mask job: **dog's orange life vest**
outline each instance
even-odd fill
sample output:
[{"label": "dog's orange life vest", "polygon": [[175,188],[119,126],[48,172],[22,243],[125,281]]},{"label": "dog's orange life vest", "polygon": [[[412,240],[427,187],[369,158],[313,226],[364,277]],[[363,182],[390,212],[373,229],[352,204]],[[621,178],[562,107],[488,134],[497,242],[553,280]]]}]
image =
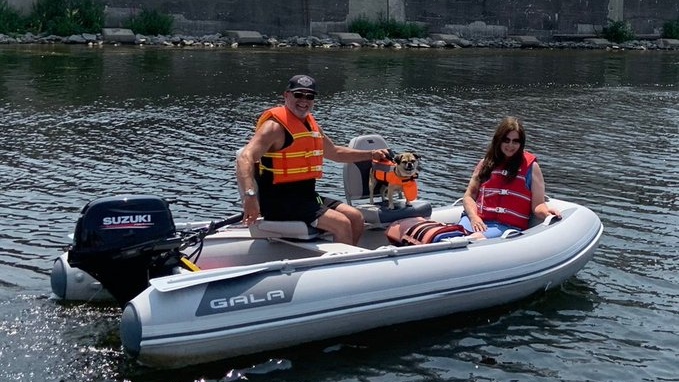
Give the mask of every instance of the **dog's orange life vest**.
[{"label": "dog's orange life vest", "polygon": [[273,119],[286,129],[293,138],[292,144],[277,152],[267,152],[263,156],[271,160],[271,167],[266,167],[260,163],[258,171],[270,171],[273,175],[273,183],[277,184],[312,179],[318,179],[322,177],[323,152],[323,138],[318,125],[312,115],[308,114],[305,121],[308,126],[284,106],[278,106],[265,111],[257,121],[256,129],[269,119]]},{"label": "dog's orange life vest", "polygon": [[375,178],[379,181],[401,186],[402,187],[405,199],[409,202],[417,199],[418,192],[416,180],[417,176],[416,174],[407,178],[401,178],[395,173],[396,165],[394,162],[386,160],[380,161],[373,160],[372,164]]}]

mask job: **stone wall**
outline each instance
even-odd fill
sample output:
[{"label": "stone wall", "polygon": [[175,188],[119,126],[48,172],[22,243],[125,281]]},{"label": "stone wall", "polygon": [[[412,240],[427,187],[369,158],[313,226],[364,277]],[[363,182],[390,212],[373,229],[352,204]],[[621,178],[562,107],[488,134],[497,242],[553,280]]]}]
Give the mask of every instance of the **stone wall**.
[{"label": "stone wall", "polygon": [[407,5],[406,20],[427,23],[433,29],[444,28],[448,25],[464,25],[474,21],[480,21],[488,25],[498,25],[508,27],[509,34],[580,33],[597,33],[609,20],[630,22],[635,34],[658,34],[666,21],[679,19],[679,1],[673,0],[576,0],[564,1],[542,0],[526,0],[522,1],[492,0],[481,1],[471,0],[433,1],[427,0],[408,0]]},{"label": "stone wall", "polygon": [[467,24],[471,21],[481,21],[488,25],[495,25],[506,26],[511,34],[528,34],[532,31],[558,31],[562,33],[576,33],[575,24],[595,24],[600,25],[606,22],[608,14],[607,1],[574,0],[570,1],[517,1],[495,0],[478,1],[466,0],[431,2],[424,0],[410,0],[408,4],[408,19],[427,22],[435,28],[441,28],[448,24]]},{"label": "stone wall", "polygon": [[624,2],[623,20],[630,22],[636,34],[637,33],[660,33],[663,23],[667,21],[679,20],[679,1],[675,0],[672,1],[626,0]]},{"label": "stone wall", "polygon": [[282,36],[307,35],[314,33],[313,24],[324,24],[344,23],[349,10],[348,1],[288,0],[177,0],[173,1],[161,0],[105,0],[107,7],[107,27],[118,27],[133,11],[145,7],[174,15],[176,32],[188,34],[207,34],[232,30],[249,30],[258,31],[263,34]]},{"label": "stone wall", "polygon": [[[488,31],[499,30],[511,35],[524,34],[548,37],[555,34],[595,33],[607,24],[607,20],[622,20],[630,22],[636,34],[658,34],[664,22],[679,19],[679,0],[498,0],[132,0],[102,0],[106,5],[107,27],[119,27],[124,20],[143,7],[174,15],[176,33],[197,35],[217,33],[227,30],[254,30],[266,35],[282,37],[314,35],[346,31],[349,22],[359,16],[392,18],[398,21],[418,22],[427,25],[431,32],[444,32],[463,28],[489,26]],[[29,10],[33,0],[8,0],[8,4],[23,11]]]},{"label": "stone wall", "polygon": [[7,0],[7,4],[14,9],[25,14],[29,13],[31,9],[33,2],[33,0]]}]

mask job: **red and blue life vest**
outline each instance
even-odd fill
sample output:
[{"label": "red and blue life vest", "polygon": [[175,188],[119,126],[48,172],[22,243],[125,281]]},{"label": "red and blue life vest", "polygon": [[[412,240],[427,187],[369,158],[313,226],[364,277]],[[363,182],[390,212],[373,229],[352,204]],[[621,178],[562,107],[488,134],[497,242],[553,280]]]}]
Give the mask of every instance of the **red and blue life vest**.
[{"label": "red and blue life vest", "polygon": [[480,217],[485,221],[494,221],[521,229],[527,229],[529,225],[529,220],[532,209],[532,193],[527,184],[527,175],[536,159],[534,155],[524,151],[524,157],[516,177],[512,180],[507,176],[507,172],[502,165],[492,171],[489,179],[481,185],[477,199],[477,207]]}]

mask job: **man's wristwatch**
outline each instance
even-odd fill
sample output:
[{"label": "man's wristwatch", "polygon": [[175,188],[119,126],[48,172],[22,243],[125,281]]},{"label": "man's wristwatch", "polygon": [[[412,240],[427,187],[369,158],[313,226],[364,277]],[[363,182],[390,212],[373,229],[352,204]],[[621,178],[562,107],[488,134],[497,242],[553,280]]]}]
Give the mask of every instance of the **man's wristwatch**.
[{"label": "man's wristwatch", "polygon": [[250,188],[249,188],[245,190],[245,195],[251,197],[253,197],[257,195],[256,191],[254,189]]}]

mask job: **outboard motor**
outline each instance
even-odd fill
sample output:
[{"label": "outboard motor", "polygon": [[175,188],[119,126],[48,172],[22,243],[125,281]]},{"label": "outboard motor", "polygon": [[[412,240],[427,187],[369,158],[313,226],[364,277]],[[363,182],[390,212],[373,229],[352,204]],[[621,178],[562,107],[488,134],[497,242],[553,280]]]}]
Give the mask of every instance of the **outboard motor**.
[{"label": "outboard motor", "polygon": [[98,280],[111,293],[121,306],[148,287],[150,278],[169,275],[181,257],[180,248],[182,241],[176,232],[167,200],[149,195],[122,195],[97,199],[87,204],[83,209],[77,222],[73,242],[68,251],[68,263],[88,273]]}]

